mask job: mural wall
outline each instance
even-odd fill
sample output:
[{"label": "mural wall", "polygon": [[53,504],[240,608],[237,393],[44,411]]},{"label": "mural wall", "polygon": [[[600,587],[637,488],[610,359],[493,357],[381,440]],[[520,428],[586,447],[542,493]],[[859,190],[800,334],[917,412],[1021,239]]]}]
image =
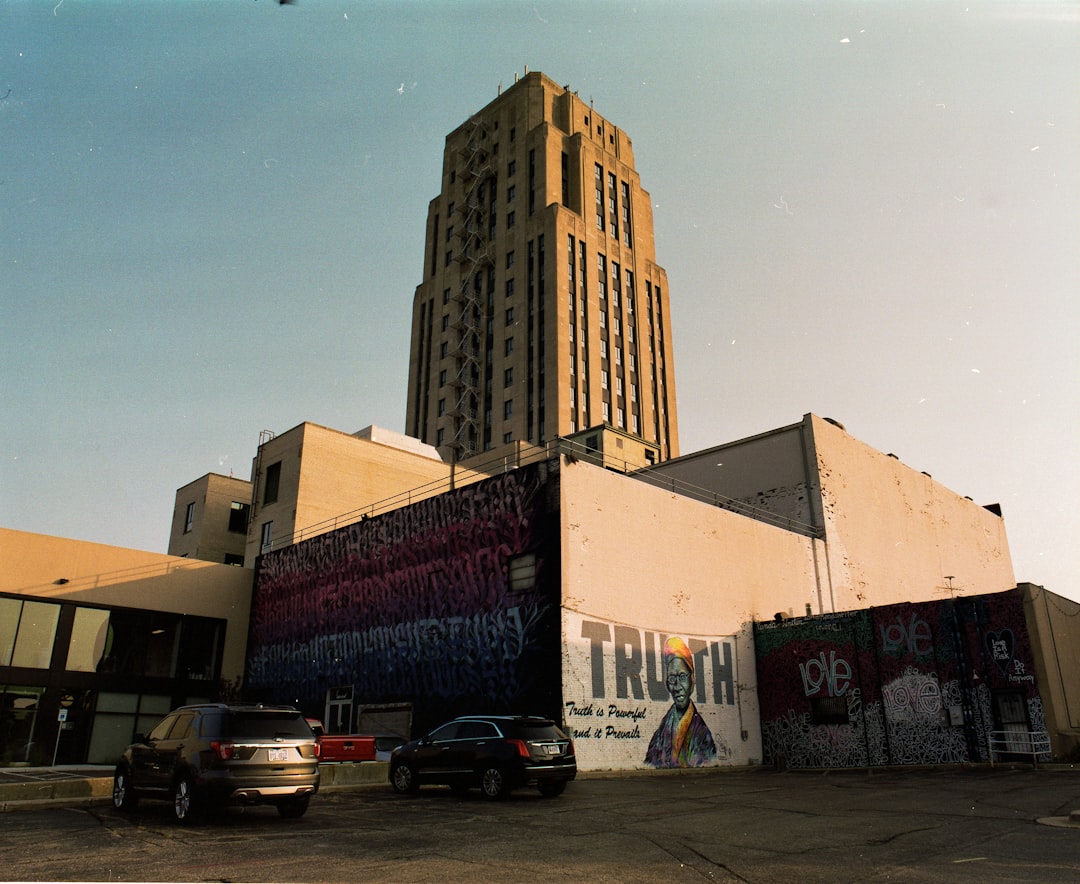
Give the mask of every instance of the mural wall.
[{"label": "mural wall", "polygon": [[735,639],[731,636],[671,635],[593,618],[569,611],[564,612],[564,720],[568,731],[574,739],[580,768],[593,769],[696,767],[721,764],[732,759],[733,742],[741,739],[736,697]]},{"label": "mural wall", "polygon": [[414,704],[413,731],[420,732],[451,716],[467,712],[528,712],[559,716],[559,569],[557,549],[557,475],[548,480],[548,466],[538,463],[335,531],[263,556],[258,563],[253,594],[246,688],[276,702],[295,703],[310,713],[321,713],[327,688],[351,684],[357,703],[406,702]]},{"label": "mural wall", "polygon": [[754,625],[764,762],[799,768],[989,761],[987,742],[990,730],[1040,731],[1044,729],[1042,705],[1033,674],[1034,664],[1019,591],[917,604],[903,604],[833,615],[759,623]]}]

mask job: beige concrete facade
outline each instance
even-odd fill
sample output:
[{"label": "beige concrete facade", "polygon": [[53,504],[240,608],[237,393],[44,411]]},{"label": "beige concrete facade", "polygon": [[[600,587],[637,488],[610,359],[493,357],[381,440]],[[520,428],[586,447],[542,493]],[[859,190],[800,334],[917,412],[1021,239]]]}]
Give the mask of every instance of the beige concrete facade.
[{"label": "beige concrete facade", "polygon": [[[702,694],[697,706],[714,736],[723,764],[753,764],[761,759],[752,627],[754,620],[772,619],[777,612],[802,611],[818,597],[814,540],[639,482],[585,462],[564,463],[561,472],[561,526],[564,650],[563,691],[567,725],[577,732],[576,747],[581,769],[627,769],[644,767],[649,740],[671,703],[665,690],[648,687],[660,677],[661,649],[668,636],[680,636],[700,656],[695,679]],[[601,655],[603,678],[598,682],[597,653]]]},{"label": "beige concrete facade", "polygon": [[823,537],[817,558],[820,594],[809,614],[858,609],[877,604],[999,592],[1016,586],[1003,519],[998,513],[957,494],[925,474],[855,438],[836,422],[808,413],[800,423],[710,449],[659,466],[649,475],[678,482],[681,487],[732,499],[797,530]]},{"label": "beige concrete facade", "polygon": [[93,606],[113,606],[215,618],[227,621],[225,643],[221,664],[221,679],[236,680],[243,674],[253,572],[248,569],[118,547],[0,528],[0,594],[45,601],[66,601]]},{"label": "beige concrete facade", "polygon": [[395,432],[372,426],[353,435],[307,421],[263,443],[253,463],[252,480],[254,490],[245,561],[250,568],[264,548],[277,548],[322,534],[380,512],[400,507],[485,477],[480,473],[443,462],[434,448]]},{"label": "beige concrete facade", "polygon": [[177,489],[168,548],[168,555],[195,558],[226,564],[243,564],[247,538],[248,516],[251,499],[251,483],[247,480],[211,473]]},{"label": "beige concrete facade", "polygon": [[643,439],[667,458],[679,453],[670,311],[666,273],[656,262],[651,200],[641,185],[629,137],[571,90],[538,73],[530,73],[447,136],[440,194],[429,204],[423,278],[414,297],[406,432],[440,448],[448,460],[463,460],[516,440],[540,444],[603,423]]},{"label": "beige concrete facade", "polygon": [[1018,586],[1023,594],[1026,624],[1035,658],[1036,676],[1045,717],[1045,726],[1051,740],[1052,755],[1056,759],[1080,762],[1080,604],[1032,584],[1024,583]]}]

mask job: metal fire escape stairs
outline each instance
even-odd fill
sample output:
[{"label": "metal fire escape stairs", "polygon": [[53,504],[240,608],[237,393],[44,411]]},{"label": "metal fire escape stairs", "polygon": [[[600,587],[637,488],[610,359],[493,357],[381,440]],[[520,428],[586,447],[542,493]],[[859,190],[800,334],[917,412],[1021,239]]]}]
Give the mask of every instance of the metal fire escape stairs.
[{"label": "metal fire escape stairs", "polygon": [[487,142],[487,125],[475,116],[469,123],[467,138],[459,153],[465,178],[465,197],[463,205],[456,210],[461,219],[455,219],[455,259],[461,267],[461,281],[454,298],[458,313],[452,325],[455,335],[451,351],[457,370],[453,383],[454,403],[450,413],[454,421],[453,459],[461,460],[479,452],[481,436],[480,406],[481,402],[481,343],[484,287],[489,269],[493,266],[492,245],[480,195],[485,184],[494,174]]}]

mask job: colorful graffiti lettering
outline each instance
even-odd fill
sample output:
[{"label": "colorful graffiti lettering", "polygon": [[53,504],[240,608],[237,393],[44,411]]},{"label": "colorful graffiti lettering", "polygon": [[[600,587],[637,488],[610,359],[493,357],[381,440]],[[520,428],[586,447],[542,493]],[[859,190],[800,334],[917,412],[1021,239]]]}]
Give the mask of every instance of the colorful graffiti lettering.
[{"label": "colorful graffiti lettering", "polygon": [[850,664],[844,659],[836,657],[835,650],[829,652],[828,661],[824,651],[820,651],[818,659],[811,659],[799,665],[802,680],[804,695],[808,697],[822,694],[832,697],[844,696],[850,687],[852,673]]},{"label": "colorful graffiti lettering", "polygon": [[885,653],[903,653],[924,656],[931,652],[933,645],[933,638],[929,623],[912,612],[909,621],[905,623],[901,616],[897,616],[895,622],[880,624],[880,631],[882,648]]},{"label": "colorful graffiti lettering", "polygon": [[909,666],[902,676],[883,686],[882,690],[883,700],[888,720],[892,722],[930,719],[939,717],[942,711],[941,692],[935,675],[920,672]]},{"label": "colorful graffiti lettering", "polygon": [[[437,715],[455,711],[464,704],[481,703],[488,709],[539,708],[557,676],[557,652],[547,650],[558,631],[557,579],[554,590],[545,584],[542,477],[538,468],[523,468],[347,527],[261,557],[253,595],[246,686],[280,700],[319,710],[328,685],[351,684],[363,701],[407,700]],[[520,575],[522,562],[533,579],[524,586],[510,587],[511,564]],[[549,670],[537,663],[551,660]]]},{"label": "colorful graffiti lettering", "polygon": [[[850,613],[754,625],[764,758],[793,767],[832,767],[987,760],[987,734],[995,728],[994,691],[1006,688],[1024,691],[1030,716],[1042,706],[1032,669],[1021,595],[1014,590],[983,597],[898,605]],[[848,723],[818,722],[817,708],[809,701],[843,685],[848,685]],[[851,664],[847,670],[834,665],[842,660]]]}]

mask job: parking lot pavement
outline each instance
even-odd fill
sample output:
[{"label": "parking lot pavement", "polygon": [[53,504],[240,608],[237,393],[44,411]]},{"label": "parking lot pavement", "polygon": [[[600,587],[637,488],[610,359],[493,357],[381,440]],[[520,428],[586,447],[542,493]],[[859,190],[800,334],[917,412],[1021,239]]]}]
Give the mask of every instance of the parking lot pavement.
[{"label": "parking lot pavement", "polygon": [[118,813],[108,803],[7,814],[1,821],[0,856],[8,880],[293,880],[505,881],[534,877],[555,881],[878,881],[931,882],[1080,880],[1080,827],[1039,823],[1065,819],[1080,806],[1080,771],[1002,768],[852,771],[819,773],[724,770],[585,777],[571,784],[562,798],[544,799],[534,790],[521,790],[502,802],[485,801],[476,791],[461,799],[443,788],[423,789],[417,798],[398,797],[384,784],[319,794],[301,820],[281,820],[272,808],[230,809],[189,828],[175,826],[165,803],[144,802],[132,816]]}]

